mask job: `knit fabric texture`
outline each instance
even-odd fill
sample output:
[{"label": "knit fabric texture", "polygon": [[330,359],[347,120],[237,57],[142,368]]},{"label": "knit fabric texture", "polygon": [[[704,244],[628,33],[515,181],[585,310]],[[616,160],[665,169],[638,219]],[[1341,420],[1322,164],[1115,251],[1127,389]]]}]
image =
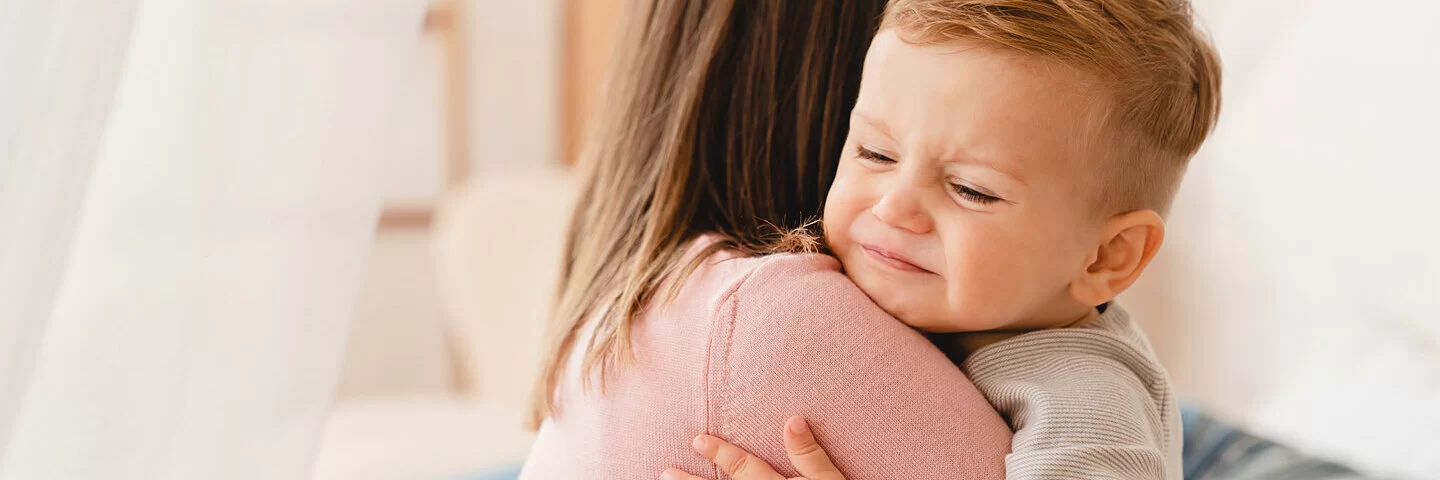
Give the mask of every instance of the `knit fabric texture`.
[{"label": "knit fabric texture", "polygon": [[1014,430],[1012,453],[1005,459],[1008,480],[1050,479],[1090,479],[1181,480],[1181,434],[1180,413],[1166,372],[1159,363],[1147,339],[1123,309],[1111,303],[1097,319],[1075,327],[1032,331],[979,349],[963,361],[962,368]]},{"label": "knit fabric texture", "polygon": [[1004,479],[1004,463],[1011,444],[1011,430],[959,368],[926,338],[881,310],[849,280],[833,257],[811,254],[778,254],[752,258],[721,251],[686,278],[673,303],[651,305],[637,321],[631,334],[636,359],[613,370],[601,388],[582,389],[577,355],[572,355],[565,382],[556,394],[559,410],[543,424],[521,475],[521,479],[656,479],[666,467],[677,467],[708,478],[729,478],[689,447],[692,438],[704,432],[720,436],[756,454],[787,476],[796,476],[786,456],[782,440],[783,423],[792,415],[804,415],[834,461],[850,479]]}]

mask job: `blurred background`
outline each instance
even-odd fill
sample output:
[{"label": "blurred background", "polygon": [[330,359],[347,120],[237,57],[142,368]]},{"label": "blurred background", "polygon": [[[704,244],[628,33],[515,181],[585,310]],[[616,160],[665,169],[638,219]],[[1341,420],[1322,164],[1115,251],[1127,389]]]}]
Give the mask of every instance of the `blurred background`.
[{"label": "blurred background", "polygon": [[423,37],[401,113],[405,127],[397,130],[405,152],[386,165],[385,196],[331,414],[324,433],[315,474],[316,479],[393,478],[451,478],[468,475],[508,477],[523,460],[531,437],[519,425],[536,368],[540,328],[553,292],[563,229],[569,206],[571,166],[575,163],[587,124],[597,106],[626,0],[545,0],[532,2],[458,1],[431,2],[427,10]]},{"label": "blurred background", "polygon": [[[109,3],[61,0],[0,5],[0,59],[41,73],[0,73],[0,154],[0,268],[4,321],[0,328],[0,478],[234,478],[421,479],[504,478],[522,463],[531,436],[520,428],[568,209],[575,161],[599,99],[626,0],[254,1],[135,0]],[[1191,166],[1173,212],[1166,246],[1145,279],[1122,299],[1143,323],[1186,402],[1263,436],[1384,478],[1440,478],[1440,189],[1440,160],[1432,141],[1440,125],[1440,35],[1429,23],[1440,16],[1440,2],[1399,0],[1380,6],[1333,0],[1195,0],[1225,62],[1225,104],[1218,129]],[[59,214],[24,207],[56,204]]]}]

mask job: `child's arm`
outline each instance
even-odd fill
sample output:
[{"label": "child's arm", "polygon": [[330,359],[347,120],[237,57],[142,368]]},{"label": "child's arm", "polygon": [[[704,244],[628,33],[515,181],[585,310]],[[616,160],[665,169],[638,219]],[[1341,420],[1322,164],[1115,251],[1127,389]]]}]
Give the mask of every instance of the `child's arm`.
[{"label": "child's arm", "polygon": [[1164,371],[1144,352],[1128,347],[1106,331],[1093,329],[1065,329],[1034,332],[981,349],[965,361],[963,368],[994,407],[1009,420],[1014,434],[1011,454],[1006,459],[1007,479],[1180,479],[1178,413]]}]

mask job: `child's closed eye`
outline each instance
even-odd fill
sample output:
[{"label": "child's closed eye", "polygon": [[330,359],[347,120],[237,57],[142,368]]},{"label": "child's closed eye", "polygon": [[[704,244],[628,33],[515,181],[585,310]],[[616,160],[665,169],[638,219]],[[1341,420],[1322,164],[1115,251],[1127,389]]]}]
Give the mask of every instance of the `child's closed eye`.
[{"label": "child's closed eye", "polygon": [[895,163],[895,160],[885,155],[862,146],[857,145],[857,156],[868,161],[879,164],[886,164],[886,165]]},{"label": "child's closed eye", "polygon": [[[999,197],[989,193],[977,187],[973,187],[962,183],[951,183],[949,186],[951,190],[965,200],[979,204],[984,205],[1004,200]],[[896,163],[896,160],[886,155],[861,145],[856,145],[857,157],[878,165],[890,165]]]},{"label": "child's closed eye", "polygon": [[962,184],[956,183],[952,183],[951,188],[956,194],[967,200],[984,205],[1003,200],[1001,198],[972,187]]}]

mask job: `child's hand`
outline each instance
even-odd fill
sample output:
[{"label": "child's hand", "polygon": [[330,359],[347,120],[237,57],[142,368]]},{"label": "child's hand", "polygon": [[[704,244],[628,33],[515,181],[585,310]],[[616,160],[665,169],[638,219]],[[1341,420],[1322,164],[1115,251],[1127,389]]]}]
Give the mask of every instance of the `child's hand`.
[{"label": "child's hand", "polygon": [[[787,453],[795,469],[803,476],[793,480],[844,480],[845,478],[833,464],[815,438],[802,417],[796,415],[787,421],[783,435]],[[724,472],[735,480],[786,480],[764,461],[740,448],[716,437],[702,434],[694,439],[692,446],[696,451],[717,465]],[[662,480],[706,480],[671,467],[662,474]]]}]

